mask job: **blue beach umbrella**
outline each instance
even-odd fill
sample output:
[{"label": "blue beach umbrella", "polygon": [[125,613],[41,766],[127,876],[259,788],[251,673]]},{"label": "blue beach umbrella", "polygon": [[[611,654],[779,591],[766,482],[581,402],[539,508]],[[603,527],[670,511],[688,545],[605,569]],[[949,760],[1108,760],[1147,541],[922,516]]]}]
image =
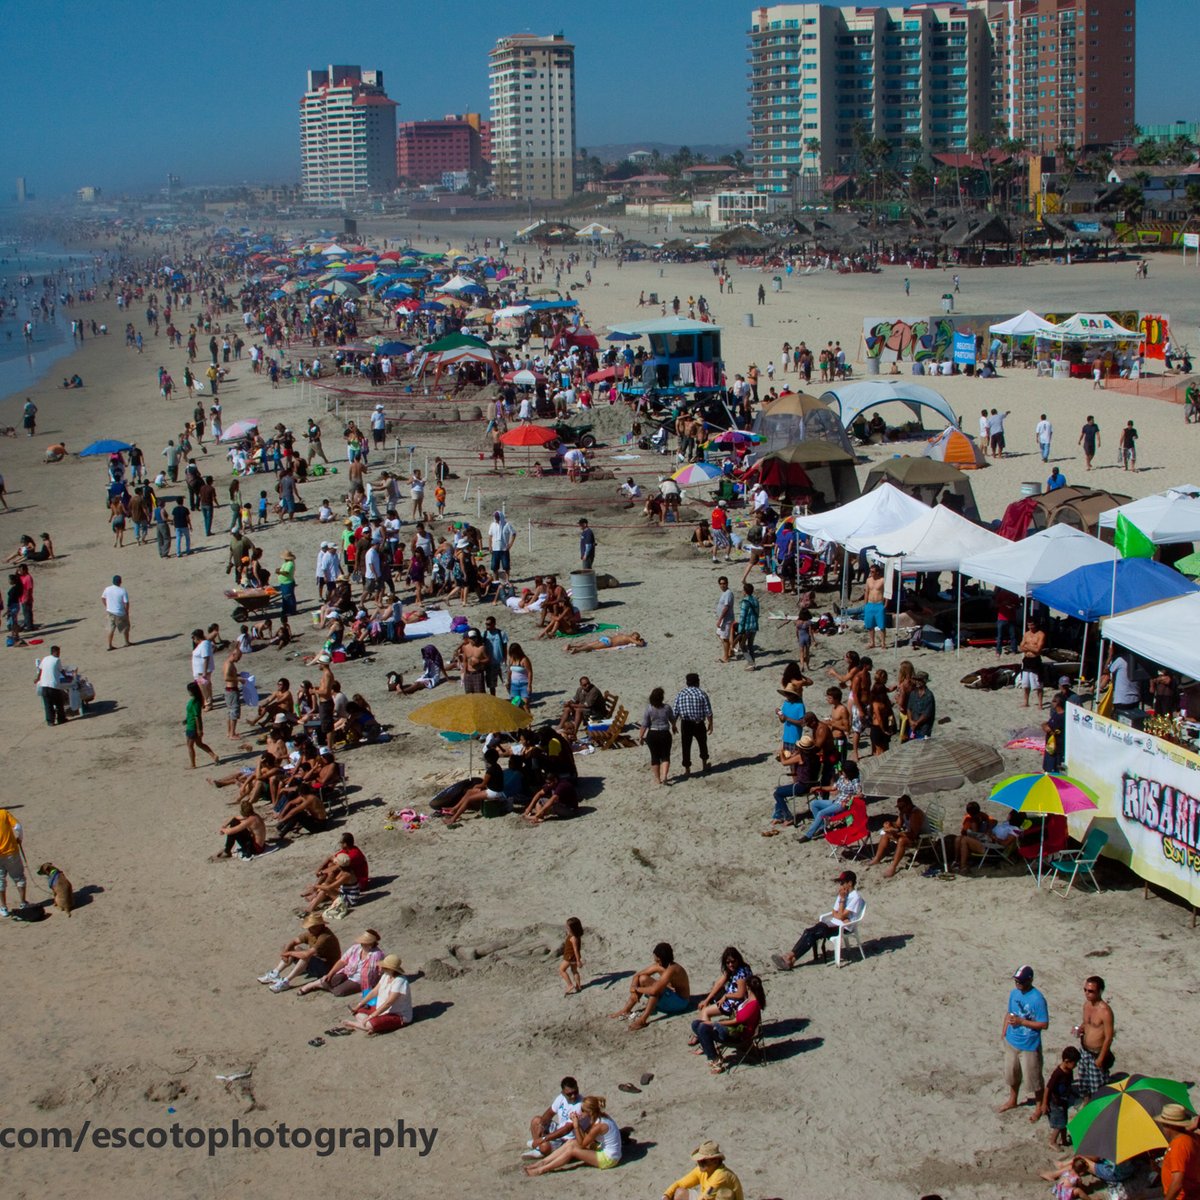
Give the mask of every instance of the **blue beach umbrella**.
[{"label": "blue beach umbrella", "polygon": [[131,444],[116,440],[108,439],[103,439],[94,442],[78,453],[79,457],[107,455],[127,451],[132,448]]}]

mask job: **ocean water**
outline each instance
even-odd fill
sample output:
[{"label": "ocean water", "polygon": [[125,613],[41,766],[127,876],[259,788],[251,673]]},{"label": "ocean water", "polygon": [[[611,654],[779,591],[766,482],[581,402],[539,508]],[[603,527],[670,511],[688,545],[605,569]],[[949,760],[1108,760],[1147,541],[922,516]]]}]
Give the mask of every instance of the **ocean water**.
[{"label": "ocean water", "polygon": [[[0,322],[0,396],[5,398],[27,389],[40,380],[74,348],[70,335],[70,311],[59,306],[53,321],[35,321],[33,347],[26,346],[21,327],[29,316],[29,304],[42,296],[42,279],[65,271],[71,278],[70,290],[93,286],[104,275],[96,270],[91,256],[79,253],[70,254],[53,247],[18,247],[0,237],[0,293],[8,302],[15,294],[18,302],[15,311],[6,304],[5,316]],[[23,274],[33,276],[34,284],[22,289],[18,281]],[[69,290],[65,279],[54,292]],[[75,309],[82,313],[89,309]]]}]

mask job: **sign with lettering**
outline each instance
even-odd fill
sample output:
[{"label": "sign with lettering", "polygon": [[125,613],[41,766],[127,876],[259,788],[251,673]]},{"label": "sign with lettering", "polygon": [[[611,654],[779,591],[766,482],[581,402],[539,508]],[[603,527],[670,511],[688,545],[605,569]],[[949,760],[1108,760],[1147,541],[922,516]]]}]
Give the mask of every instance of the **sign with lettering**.
[{"label": "sign with lettering", "polygon": [[1108,719],[1075,705],[1068,705],[1066,720],[1066,774],[1092,788],[1098,796],[1098,809],[1067,818],[1072,836],[1082,841],[1090,824],[1099,825],[1110,837],[1104,853],[1125,863],[1140,877],[1180,896],[1194,906],[1200,904],[1200,756],[1159,738]]}]

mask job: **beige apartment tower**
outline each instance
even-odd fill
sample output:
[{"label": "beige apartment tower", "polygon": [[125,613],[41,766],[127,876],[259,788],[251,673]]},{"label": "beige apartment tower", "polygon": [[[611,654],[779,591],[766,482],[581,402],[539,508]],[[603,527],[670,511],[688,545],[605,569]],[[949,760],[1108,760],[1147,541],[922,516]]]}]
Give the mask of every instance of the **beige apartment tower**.
[{"label": "beige apartment tower", "polygon": [[500,39],[490,54],[490,78],[492,177],[496,193],[521,200],[556,201],[569,199],[574,191],[575,125],[574,48],[561,34],[546,36],[518,34]]},{"label": "beige apartment tower", "polygon": [[382,71],[362,70],[359,66],[331,65],[325,69],[308,71],[308,87],[300,102],[301,180],[304,199],[311,202],[337,202],[355,195],[390,192],[396,185],[396,103],[386,96]]}]

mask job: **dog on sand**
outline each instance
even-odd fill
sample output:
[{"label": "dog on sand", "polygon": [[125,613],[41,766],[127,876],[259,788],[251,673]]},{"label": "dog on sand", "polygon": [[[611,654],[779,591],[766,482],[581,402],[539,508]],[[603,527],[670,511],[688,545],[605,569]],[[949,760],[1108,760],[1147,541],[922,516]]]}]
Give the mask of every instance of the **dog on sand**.
[{"label": "dog on sand", "polygon": [[43,863],[38,870],[38,875],[47,877],[47,886],[53,896],[54,905],[70,917],[73,907],[73,888],[69,880],[62,871],[50,863]]}]

